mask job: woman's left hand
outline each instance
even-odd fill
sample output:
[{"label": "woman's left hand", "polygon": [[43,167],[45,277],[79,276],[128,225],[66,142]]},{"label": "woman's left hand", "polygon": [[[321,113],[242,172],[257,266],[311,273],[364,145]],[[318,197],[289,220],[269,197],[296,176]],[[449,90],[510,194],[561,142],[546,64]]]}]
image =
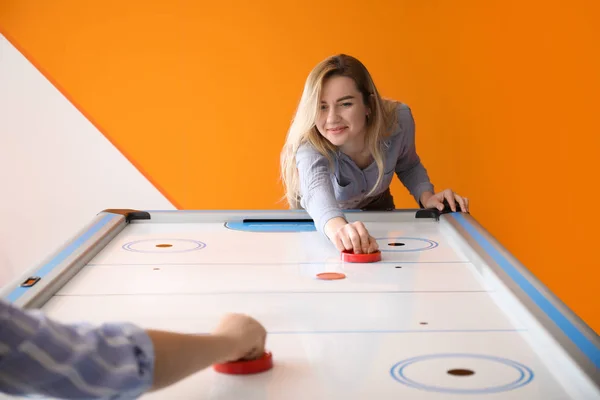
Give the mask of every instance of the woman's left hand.
[{"label": "woman's left hand", "polygon": [[460,210],[463,212],[469,212],[469,202],[467,197],[463,197],[453,192],[450,188],[432,195],[428,196],[422,204],[424,208],[435,208],[441,211],[444,209],[444,200],[448,200],[447,201],[450,207],[453,212],[457,212],[457,205],[460,206]]}]

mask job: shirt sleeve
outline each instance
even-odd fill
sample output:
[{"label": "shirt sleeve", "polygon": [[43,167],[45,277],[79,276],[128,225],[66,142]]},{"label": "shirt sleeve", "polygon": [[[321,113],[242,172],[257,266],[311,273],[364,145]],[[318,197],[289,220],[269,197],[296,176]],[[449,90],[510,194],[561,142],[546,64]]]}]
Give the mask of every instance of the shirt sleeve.
[{"label": "shirt sleeve", "polygon": [[344,217],[344,214],[337,203],[331,180],[331,172],[329,166],[329,160],[309,145],[305,144],[298,149],[296,156],[296,165],[298,169],[301,201],[300,202],[301,206],[307,211],[314,221],[318,231],[324,234],[324,226],[331,219],[335,217]]},{"label": "shirt sleeve", "polygon": [[96,327],[88,324],[64,324],[54,321],[38,310],[24,310],[4,301],[0,301],[0,391],[13,395],[40,395],[68,399],[130,399],[139,397],[151,387],[154,373],[154,350],[152,341],[143,329],[129,323],[108,323]]},{"label": "shirt sleeve", "polygon": [[421,195],[426,191],[434,192],[434,187],[430,180],[426,169],[420,159],[416,151],[415,134],[415,123],[410,108],[402,103],[398,110],[398,116],[401,129],[400,135],[402,143],[400,147],[401,149],[395,168],[395,172],[400,180],[419,204]]}]

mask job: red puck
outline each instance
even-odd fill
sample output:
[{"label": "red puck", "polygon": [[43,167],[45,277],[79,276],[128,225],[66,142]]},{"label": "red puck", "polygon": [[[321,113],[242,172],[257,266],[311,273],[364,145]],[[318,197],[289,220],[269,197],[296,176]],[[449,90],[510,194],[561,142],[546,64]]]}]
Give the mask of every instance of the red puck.
[{"label": "red puck", "polygon": [[325,273],[321,273],[317,274],[317,278],[323,280],[336,280],[343,279],[347,276],[346,275],[342,273],[330,272],[323,272]]},{"label": "red puck", "polygon": [[242,375],[259,373],[271,369],[273,365],[272,357],[272,353],[266,351],[261,357],[253,360],[242,360],[213,365],[213,369],[218,372],[226,374]]},{"label": "red puck", "polygon": [[341,254],[342,260],[346,262],[359,263],[367,263],[376,262],[381,260],[381,252],[378,250],[372,253],[362,253],[356,254],[352,251],[344,250]]}]

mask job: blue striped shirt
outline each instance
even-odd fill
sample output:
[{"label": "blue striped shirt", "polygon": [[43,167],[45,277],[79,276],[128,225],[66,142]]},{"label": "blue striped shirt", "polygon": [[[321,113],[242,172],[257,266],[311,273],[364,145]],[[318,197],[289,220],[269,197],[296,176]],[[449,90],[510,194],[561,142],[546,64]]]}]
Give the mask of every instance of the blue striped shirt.
[{"label": "blue striped shirt", "polygon": [[0,391],[12,395],[27,395],[38,394],[56,398],[75,399],[129,399],[138,397],[151,388],[154,371],[154,350],[152,341],[143,329],[129,323],[107,323],[96,327],[88,324],[65,324],[52,320],[39,310],[24,310],[0,299]]}]

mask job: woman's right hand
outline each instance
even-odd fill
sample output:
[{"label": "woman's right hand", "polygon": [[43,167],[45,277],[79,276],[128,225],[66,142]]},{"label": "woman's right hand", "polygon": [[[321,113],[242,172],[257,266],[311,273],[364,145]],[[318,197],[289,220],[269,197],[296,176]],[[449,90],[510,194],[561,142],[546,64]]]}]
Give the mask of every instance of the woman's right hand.
[{"label": "woman's right hand", "polygon": [[349,223],[343,218],[337,217],[328,221],[325,225],[324,229],[326,235],[339,251],[351,251],[356,254],[367,253],[372,253],[378,250],[378,245],[375,239],[369,233],[363,223],[359,221],[351,223]]}]

